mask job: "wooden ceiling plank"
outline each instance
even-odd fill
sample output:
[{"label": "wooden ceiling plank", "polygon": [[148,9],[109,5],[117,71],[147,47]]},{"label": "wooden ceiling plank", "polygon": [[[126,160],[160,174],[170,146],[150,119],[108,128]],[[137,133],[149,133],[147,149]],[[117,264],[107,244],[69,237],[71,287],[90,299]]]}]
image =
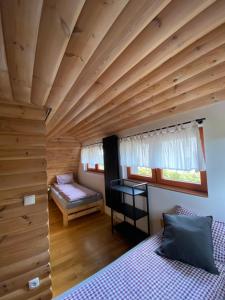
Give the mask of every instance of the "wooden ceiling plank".
[{"label": "wooden ceiling plank", "polygon": [[[128,99],[136,95],[145,89],[159,82],[169,75],[173,73],[183,67],[203,56],[212,51],[223,44],[225,40],[225,24],[223,24],[189,46],[167,61],[162,65],[146,76],[135,84],[130,87],[123,92],[118,94],[117,92],[114,98],[113,87],[108,90],[101,96],[81,114],[78,116],[76,118],[71,125],[78,130],[82,129],[88,126],[108,113],[118,105],[117,99],[120,98],[120,104],[124,103]],[[183,78],[179,76],[177,83]],[[111,96],[110,98],[109,90],[112,90]],[[101,105],[101,108],[98,106]]]},{"label": "wooden ceiling plank", "polygon": [[12,101],[13,99],[11,86],[9,76],[8,68],[6,58],[5,47],[3,33],[2,24],[1,13],[0,16],[0,83],[1,81],[0,88],[0,98],[4,98],[7,101]]},{"label": "wooden ceiling plank", "polygon": [[[155,49],[175,32],[197,15],[208,6],[215,1],[202,2],[186,1],[174,0],[149,24],[129,46],[107,70],[102,75],[97,81],[79,101],[71,112],[71,118],[75,117],[91,104],[99,96],[132,68],[145,57]],[[71,98],[74,98],[75,93],[72,93]],[[69,106],[68,111],[71,109]]]},{"label": "wooden ceiling plank", "polygon": [[129,1],[127,0],[118,1],[104,0],[91,0],[86,2],[79,17],[71,37],[64,55],[56,77],[49,96],[45,105],[52,108],[54,112],[62,102],[83,69],[98,46],[114,22]]},{"label": "wooden ceiling plank", "polygon": [[14,101],[25,102],[30,102],[31,97],[31,93],[33,70],[36,48],[38,33],[43,1],[32,0],[10,1],[1,1],[2,20],[8,66]]},{"label": "wooden ceiling plank", "polygon": [[[67,122],[69,122],[87,107],[101,94],[115,82],[126,73],[147,55],[150,53],[171,35],[212,3],[212,1],[206,2],[199,1],[198,3],[190,1],[188,2],[182,2],[178,0],[174,0],[150,23],[119,57],[106,71],[80,100],[76,106],[76,100],[74,105],[72,100],[76,94],[73,92],[69,95],[72,105],[68,106],[68,100],[66,97],[66,102],[67,106],[66,113],[69,113],[66,117]],[[73,107],[74,107],[70,113],[69,110]]]},{"label": "wooden ceiling plank", "polygon": [[78,101],[97,79],[112,63],[122,52],[138,35],[159,13],[171,0],[156,1],[152,0],[144,0],[138,1],[134,0],[130,0],[128,4],[111,27],[107,34],[85,67],[82,72],[62,103],[58,103],[58,109],[54,115],[54,110],[48,120],[48,126],[50,127],[61,119],[68,110],[68,108],[78,102]]},{"label": "wooden ceiling plank", "polygon": [[[204,79],[204,74],[198,79],[205,83],[200,86],[193,89],[188,89],[190,88],[190,81],[182,87],[180,91],[175,89],[173,97],[173,89],[158,95],[158,97],[153,97],[151,98],[136,109],[135,112],[131,109],[130,112],[118,117],[122,119],[125,124],[127,119],[129,121],[133,118],[139,115],[148,114],[150,115],[155,113],[156,110],[160,109],[165,106],[169,105],[169,107],[178,105],[176,103],[182,104],[191,100],[192,99],[196,99],[203,96],[207,95],[213,92],[215,92],[224,88],[225,80],[225,63],[220,65],[220,68],[214,68],[214,71],[211,71],[206,74]],[[211,82],[207,82],[210,78],[211,76],[211,80],[217,78]],[[108,122],[107,125],[108,126],[112,125],[111,122]],[[194,81],[191,82],[193,87]]]},{"label": "wooden ceiling plank", "polygon": [[50,92],[59,67],[61,62],[75,25],[84,4],[85,0],[44,0],[41,20],[39,30],[33,77],[32,92],[31,98],[33,103],[39,105],[44,105]]},{"label": "wooden ceiling plank", "polygon": [[171,115],[186,112],[197,108],[201,108],[218,103],[219,102],[224,101],[225,97],[225,89],[218,91],[202,97],[197,99],[192,100],[186,103],[171,107],[152,116],[148,116],[148,117],[138,121],[137,125],[140,125],[147,122],[160,119],[164,117],[168,118]]},{"label": "wooden ceiling plank", "polygon": [[[122,91],[142,78],[147,74],[155,69],[161,64],[176,54],[195,41],[211,31],[222,24],[225,20],[225,16],[222,12],[225,8],[225,1],[217,1],[217,2],[204,11],[182,28],[174,35],[166,41],[158,48],[149,55],[138,64],[129,72],[116,83],[110,90],[109,94],[103,95],[105,101],[110,101],[112,94],[118,94]],[[60,127],[63,127],[72,120],[76,121],[74,117],[74,113],[76,114],[74,110],[71,110],[68,117],[63,120],[56,130],[59,132]],[[100,103],[101,106],[102,104],[98,97],[95,101],[95,103]],[[193,28],[196,29],[193,35]],[[51,131],[50,127],[47,132]]]},{"label": "wooden ceiling plank", "polygon": [[[171,103],[170,107],[155,114],[150,115],[149,113],[146,117],[145,117],[139,120],[136,121],[138,122],[134,125],[137,126],[143,124],[142,122],[146,123],[147,121],[156,120],[160,118],[162,118],[162,114],[166,117],[170,117],[168,116],[172,113],[184,112],[195,108],[206,107],[204,106],[209,105],[224,101],[225,97],[225,90],[223,89],[218,91],[217,91],[199,98],[195,98],[189,101],[184,103],[180,102],[180,104],[173,105],[173,103]],[[166,112],[167,116],[163,114]]]},{"label": "wooden ceiling plank", "polygon": [[[120,97],[118,97],[114,100],[114,104],[112,109],[110,110],[110,114],[106,114],[94,121],[91,126],[89,125],[88,129],[98,126],[115,118],[115,121],[121,117],[122,117],[124,112],[126,112],[130,109],[134,109],[136,105],[143,105],[145,100],[149,101],[149,98],[157,95],[162,96],[162,92],[172,87],[174,87],[176,94],[180,93],[180,86],[183,93],[185,91],[184,86],[186,86],[186,90],[188,90],[187,87],[191,85],[192,88],[202,84],[205,82],[211,81],[217,77],[221,77],[221,72],[225,66],[222,62],[225,62],[225,44],[219,47],[182,68],[168,76],[163,79],[157,83],[144,90],[140,93],[122,102]],[[80,132],[77,127],[75,132],[79,133],[86,130],[84,129]],[[169,98],[168,92],[164,92],[165,95]],[[184,81],[184,85],[180,84]],[[214,67],[218,65],[218,68]],[[199,74],[199,76],[195,75]]]},{"label": "wooden ceiling plank", "polygon": [[[193,98],[198,98],[206,95],[212,92],[223,89],[224,80],[225,72],[225,62],[220,67],[220,76],[218,75],[219,81],[218,79],[208,83],[196,88],[188,90],[194,82],[187,82],[187,84],[176,93],[176,90],[170,89],[164,93],[158,95],[158,96],[150,98],[142,104],[138,106],[133,109],[127,110],[130,111],[125,114],[118,115],[113,121],[109,121],[104,123],[102,123],[106,125],[97,126],[94,128],[89,130],[84,134],[93,134],[99,128],[110,127],[114,127],[115,124],[121,123],[125,124],[137,119],[139,115],[143,115],[149,114],[150,117],[153,114],[155,107],[160,106],[161,102],[164,106],[166,102],[170,105],[174,102],[186,102]],[[212,74],[211,81],[216,73],[217,77],[217,71],[215,68],[214,72],[207,73],[209,80]],[[79,138],[80,134],[77,134],[78,139]],[[204,77],[207,79],[207,76]],[[204,80],[201,81],[204,82]]]},{"label": "wooden ceiling plank", "polygon": [[[119,130],[120,126],[129,128],[132,124],[140,119],[147,118],[147,117],[151,118],[151,116],[162,111],[166,109],[186,103],[190,101],[196,101],[201,98],[224,89],[225,81],[225,77],[222,77],[211,82],[203,85],[192,90],[189,90],[188,93],[183,93],[179,95],[169,99],[165,98],[167,97],[162,97],[162,99],[154,102],[153,98],[148,101],[145,106],[143,104],[134,111],[131,110],[128,115],[119,122],[116,119],[113,127],[110,122],[104,124],[106,126],[100,126],[101,130],[106,131],[111,128],[115,128],[115,130]],[[224,69],[225,64],[223,64],[223,72],[221,69],[222,74],[225,73],[225,67]],[[94,131],[87,133],[94,135]],[[121,125],[114,125],[116,124],[123,124]],[[80,138],[78,135],[78,139]],[[97,131],[98,129],[94,130]]]},{"label": "wooden ceiling plank", "polygon": [[182,113],[207,106],[212,105],[219,102],[224,101],[225,97],[225,89],[218,91],[202,97],[197,99],[195,99],[183,104],[175,106],[171,106],[170,108],[153,115],[148,114],[148,116],[147,117],[138,119],[133,121],[132,125],[110,128],[103,130],[96,131],[96,133],[81,137],[79,141],[84,142],[90,140],[96,140],[112,134],[118,134],[118,133],[123,131],[124,130],[133,128],[137,127],[141,125],[150,124],[154,121],[159,120],[165,118],[169,119],[168,118],[176,114]]},{"label": "wooden ceiling plank", "polygon": [[[183,92],[176,96],[176,92],[174,97],[166,98],[165,95],[162,95],[162,98],[159,97],[155,100],[154,97],[148,101],[146,101],[145,105],[141,105],[141,109],[136,112],[137,113],[130,111],[129,116],[127,113],[126,117],[123,117],[123,124],[125,124],[127,119],[128,123],[129,122],[135,117],[139,115],[146,116],[156,113],[160,112],[160,111],[174,106],[179,105],[192,100],[202,97],[220,90],[224,89],[225,81],[225,77],[221,77],[221,75],[225,76],[225,63],[223,63],[218,71],[220,74],[219,79],[214,80],[192,90],[188,90]],[[212,78],[217,74],[216,69],[213,74]],[[110,121],[106,126],[111,126]],[[210,71],[209,76],[212,75]]]}]

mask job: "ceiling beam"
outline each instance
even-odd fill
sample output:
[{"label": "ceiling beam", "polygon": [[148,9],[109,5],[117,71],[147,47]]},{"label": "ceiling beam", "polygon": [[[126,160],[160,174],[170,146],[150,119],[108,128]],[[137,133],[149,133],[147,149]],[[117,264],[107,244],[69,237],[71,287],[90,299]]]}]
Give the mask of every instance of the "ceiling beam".
[{"label": "ceiling beam", "polygon": [[56,112],[51,114],[47,124],[49,129],[52,129],[79,100],[88,90],[93,84],[98,85],[97,79],[113,62],[122,52],[138,35],[146,26],[150,22],[155,18],[158,14],[171,0],[156,1],[152,0],[144,0],[138,1],[134,0],[130,0],[128,4],[111,27],[107,34],[85,67],[75,83]]},{"label": "ceiling beam", "polygon": [[30,102],[31,98],[31,92],[33,72],[38,32],[41,15],[43,0],[32,0],[10,1],[2,0],[1,5],[2,19],[7,61],[14,101],[25,102]]},{"label": "ceiling beam", "polygon": [[[114,100],[117,106],[111,109],[110,114],[106,114],[93,122],[92,125],[89,125],[88,130],[114,120],[116,122],[125,116],[127,112],[134,110],[137,111],[138,108],[143,106],[150,101],[154,102],[158,99],[160,100],[165,97],[169,99],[173,95],[183,93],[189,90],[220,77],[225,76],[225,39],[224,44],[212,51],[166,77],[157,83],[149,87],[133,97],[127,98],[128,99],[121,104],[120,98]],[[81,131],[76,127],[76,135],[86,131],[84,127]]]},{"label": "ceiling beam", "polygon": [[[173,88],[168,89],[164,92],[157,95],[149,98],[138,105],[134,103],[134,107],[126,110],[123,114],[118,114],[114,119],[113,117],[101,126],[97,126],[91,130],[91,129],[82,134],[92,134],[99,128],[112,127],[112,124],[118,124],[119,120],[123,120],[123,125],[128,124],[136,120],[139,116],[143,117],[143,115],[149,114],[149,116],[155,113],[155,109],[159,107],[161,108],[160,104],[164,105],[168,102],[170,106],[180,105],[182,103],[187,102],[206,95],[224,88],[225,80],[225,61],[218,66],[206,71],[202,74],[196,76],[192,78]],[[79,137],[79,133],[76,133],[76,136]]]},{"label": "ceiling beam", "polygon": [[100,96],[105,91],[139,62],[155,49],[175,32],[197,15],[208,6],[215,1],[201,2],[203,1],[186,1],[174,0],[149,24],[129,46],[107,70],[102,75],[98,80],[98,84],[92,86],[84,96],[80,100],[78,104],[70,114],[75,117],[95,101],[96,97]]},{"label": "ceiling beam", "polygon": [[65,1],[57,0],[44,0],[41,20],[39,30],[33,77],[32,92],[32,103],[39,105],[44,105],[50,92],[60,64],[61,62],[75,25],[84,4],[86,0],[63,0]]},{"label": "ceiling beam", "polygon": [[[221,13],[221,9],[225,9],[225,1],[217,1],[217,2],[204,11],[169,38],[160,46],[157,48],[119,80],[109,89],[109,93],[106,92],[101,96],[108,101],[112,100],[112,94],[119,93],[127,88],[151,72],[164,62],[207,33],[214,29],[225,21],[225,17],[224,13]],[[62,128],[71,122],[70,129],[77,121],[77,116],[79,120],[77,113],[83,106],[81,102],[76,106],[75,106],[61,122],[50,134],[54,134],[54,132],[61,132]],[[96,103],[102,106],[102,102],[96,96],[92,103]],[[87,104],[86,99],[88,99],[89,92],[82,98],[82,102]],[[193,28],[195,28],[195,31],[193,35]],[[81,115],[86,113],[82,111]],[[130,56],[130,60],[132,60],[132,56]],[[120,60],[120,65],[123,63]],[[170,6],[167,6],[166,10]],[[138,52],[137,48],[135,52]],[[119,65],[117,65],[118,69]]]},{"label": "ceiling beam", "polygon": [[110,128],[103,130],[99,131],[94,134],[83,136],[79,138],[80,142],[82,142],[90,140],[95,140],[113,134],[117,134],[122,131],[128,129],[137,127],[142,125],[151,123],[154,121],[159,120],[164,118],[168,119],[171,116],[181,113],[208,106],[225,100],[225,89],[213,93],[196,99],[195,99],[183,104],[171,107],[154,115],[152,115],[148,114],[147,117],[140,118],[136,120],[134,120],[133,124],[128,127],[126,125],[119,127]]},{"label": "ceiling beam", "polygon": [[128,0],[112,1],[93,0],[91,1],[86,1],[75,27],[64,55],[52,88],[45,105],[52,108],[52,115],[55,112],[75,82],[92,55],[108,31],[128,2]]},{"label": "ceiling beam", "polygon": [[[167,91],[163,94],[151,98],[135,110],[130,110],[127,114],[123,116],[123,125],[129,124],[139,118],[139,114],[143,118],[159,112],[165,109],[185,103],[190,101],[207,95],[218,91],[224,89],[225,83],[225,77],[220,77],[225,75],[225,63],[223,63],[218,71],[219,75],[218,74],[218,79],[211,81],[213,82],[208,82],[195,88],[190,90],[190,81],[176,94],[176,90],[171,89]],[[216,69],[213,73],[212,80],[216,74],[217,75]],[[112,125],[109,121],[105,126],[109,127]],[[212,74],[208,74],[209,76]]]},{"label": "ceiling beam", "polygon": [[[99,121],[104,115],[110,112],[115,108],[118,107],[118,100],[120,101],[120,105],[132,97],[138,94],[147,88],[156,84],[162,80],[169,75],[175,72],[203,56],[207,59],[207,53],[212,52],[212,53],[208,55],[212,55],[213,50],[225,43],[225,24],[223,24],[198,40],[167,61],[159,67],[139,81],[127,89],[125,89],[122,93],[114,91],[113,86],[105,93],[101,96],[81,114],[72,122],[67,126],[74,126],[78,130],[83,129],[91,124],[97,120]],[[178,78],[174,78],[176,85],[181,81],[183,77],[179,74]]]}]

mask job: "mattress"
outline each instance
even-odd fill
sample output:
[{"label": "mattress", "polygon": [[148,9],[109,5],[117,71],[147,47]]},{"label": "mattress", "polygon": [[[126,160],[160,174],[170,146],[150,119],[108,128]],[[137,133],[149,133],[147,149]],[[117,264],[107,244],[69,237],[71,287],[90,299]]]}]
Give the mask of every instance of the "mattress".
[{"label": "mattress", "polygon": [[102,194],[95,191],[89,189],[78,184],[70,184],[70,185],[75,187],[76,189],[75,193],[71,192],[69,189],[69,193],[65,194],[65,186],[64,189],[60,189],[60,185],[52,185],[51,188],[51,195],[52,197],[57,199],[64,208],[68,209],[78,207],[78,206],[87,204],[95,202],[98,200],[102,199]]},{"label": "mattress", "polygon": [[215,262],[221,275],[214,275],[205,271],[177,261],[173,261],[159,256],[155,253],[156,248],[160,245],[161,240],[161,236],[157,235],[143,242],[97,273],[81,283],[54,299],[57,300],[122,300],[176,300],[225,300],[225,265],[221,263]]}]

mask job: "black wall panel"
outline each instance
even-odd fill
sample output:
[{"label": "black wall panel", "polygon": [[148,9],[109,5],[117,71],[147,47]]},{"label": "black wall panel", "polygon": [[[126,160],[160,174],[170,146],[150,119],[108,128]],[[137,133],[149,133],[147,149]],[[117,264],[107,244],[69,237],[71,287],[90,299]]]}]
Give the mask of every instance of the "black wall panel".
[{"label": "black wall panel", "polygon": [[119,156],[118,141],[118,137],[114,135],[103,139],[104,160],[105,180],[105,185],[106,205],[110,207],[114,206],[112,207],[118,211],[121,203],[121,195],[119,192],[115,191],[110,192],[110,184],[111,180],[120,178],[119,171]]}]

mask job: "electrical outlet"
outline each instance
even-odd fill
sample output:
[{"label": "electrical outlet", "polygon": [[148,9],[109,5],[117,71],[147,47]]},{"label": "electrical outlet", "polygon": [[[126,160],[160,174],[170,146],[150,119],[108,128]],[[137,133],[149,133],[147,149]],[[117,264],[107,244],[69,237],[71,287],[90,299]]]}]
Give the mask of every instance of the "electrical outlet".
[{"label": "electrical outlet", "polygon": [[24,196],[24,204],[25,206],[30,205],[34,205],[35,203],[35,195],[27,195],[29,196]]},{"label": "electrical outlet", "polygon": [[36,288],[40,286],[40,282],[39,277],[35,277],[37,278],[31,279],[28,283],[29,289],[31,290]]}]

